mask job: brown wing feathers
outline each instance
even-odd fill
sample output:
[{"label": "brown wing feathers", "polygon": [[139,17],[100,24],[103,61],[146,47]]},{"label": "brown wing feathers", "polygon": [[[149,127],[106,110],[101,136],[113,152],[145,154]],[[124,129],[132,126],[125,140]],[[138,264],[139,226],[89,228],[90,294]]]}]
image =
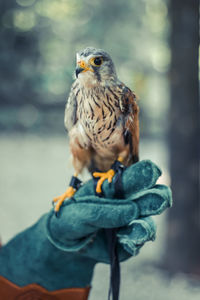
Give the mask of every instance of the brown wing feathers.
[{"label": "brown wing feathers", "polygon": [[124,109],[125,119],[124,130],[125,128],[124,134],[126,143],[129,143],[130,147],[130,163],[134,163],[138,161],[139,159],[139,108],[136,101],[137,101],[137,97],[136,96],[129,88],[125,87],[124,86],[122,100]]}]

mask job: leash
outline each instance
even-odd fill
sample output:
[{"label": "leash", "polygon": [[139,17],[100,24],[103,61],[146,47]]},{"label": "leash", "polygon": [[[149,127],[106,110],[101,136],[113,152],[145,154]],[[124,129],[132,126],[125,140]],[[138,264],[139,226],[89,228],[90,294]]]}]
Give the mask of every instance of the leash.
[{"label": "leash", "polygon": [[117,228],[111,229],[105,229],[105,232],[108,244],[108,248],[110,257],[110,279],[108,296],[108,300],[110,300],[112,295],[112,299],[114,300],[118,300],[119,299],[120,283],[120,266],[117,249]]},{"label": "leash", "polygon": [[[108,300],[109,300],[113,299],[111,300],[119,300],[120,284],[120,266],[117,248],[117,234],[118,228],[107,228],[109,229],[105,229],[104,228],[107,241],[110,260],[110,279],[108,296]],[[115,186],[115,198],[123,198],[123,192],[122,175],[124,168],[124,167],[120,162],[117,161],[113,164],[112,168],[116,173],[114,182]],[[103,192],[99,194],[100,193],[96,193],[96,187],[98,180],[97,178],[93,178],[94,180],[94,185],[95,193],[100,197],[104,197]]]}]

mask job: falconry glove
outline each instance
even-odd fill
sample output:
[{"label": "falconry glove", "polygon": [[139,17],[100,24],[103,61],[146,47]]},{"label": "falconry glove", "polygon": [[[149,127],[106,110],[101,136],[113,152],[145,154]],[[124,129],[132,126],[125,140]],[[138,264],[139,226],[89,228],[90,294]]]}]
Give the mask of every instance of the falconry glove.
[{"label": "falconry glove", "polygon": [[[113,183],[104,182],[103,186],[104,198],[96,197],[92,179],[83,185],[70,200],[65,201],[59,213],[59,217],[56,217],[53,210],[41,217],[34,225],[17,235],[13,239],[0,249],[0,289],[4,294],[3,299],[13,299],[8,297],[11,281],[14,293],[26,293],[25,287],[29,285],[39,295],[49,295],[53,298],[42,298],[47,299],[54,299],[52,294],[57,292],[57,299],[83,300],[87,298],[92,279],[94,266],[99,262],[110,263],[105,233],[104,229],[113,228],[119,228],[117,232],[117,247],[119,260],[123,261],[138,254],[141,247],[148,241],[155,239],[156,228],[151,216],[162,213],[167,208],[171,206],[172,200],[170,189],[164,185],[156,185],[156,181],[161,174],[160,169],[150,161],[141,161],[125,169],[122,176],[124,191],[124,199],[114,199],[115,188]],[[70,296],[63,298],[59,298],[58,294],[67,291],[72,292]],[[78,294],[73,296],[73,290],[80,293]]]}]

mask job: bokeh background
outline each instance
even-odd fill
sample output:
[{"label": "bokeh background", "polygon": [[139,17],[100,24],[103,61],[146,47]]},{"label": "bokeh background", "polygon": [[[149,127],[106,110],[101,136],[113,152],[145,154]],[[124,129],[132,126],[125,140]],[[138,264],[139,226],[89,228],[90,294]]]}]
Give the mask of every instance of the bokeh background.
[{"label": "bokeh background", "polygon": [[[120,79],[136,92],[139,97],[141,134],[140,159],[151,159],[159,165],[164,172],[159,181],[172,187],[174,199],[174,206],[169,212],[155,218],[158,225],[157,241],[146,245],[138,257],[130,260],[122,265],[121,299],[131,300],[150,299],[200,299],[200,221],[199,160],[200,154],[198,58],[199,41],[198,32],[198,1],[192,0],[134,0],[83,0],[1,0],[0,5],[0,191],[0,233],[3,244],[7,242],[13,235],[35,222],[39,216],[51,208],[51,199],[62,192],[66,187],[73,171],[69,158],[68,140],[63,123],[65,102],[73,79],[76,52],[88,46],[103,48],[111,54]],[[95,270],[93,285],[90,300],[106,299],[109,279],[109,271],[107,266],[99,265]],[[88,178],[88,174],[84,173],[83,179]]]}]

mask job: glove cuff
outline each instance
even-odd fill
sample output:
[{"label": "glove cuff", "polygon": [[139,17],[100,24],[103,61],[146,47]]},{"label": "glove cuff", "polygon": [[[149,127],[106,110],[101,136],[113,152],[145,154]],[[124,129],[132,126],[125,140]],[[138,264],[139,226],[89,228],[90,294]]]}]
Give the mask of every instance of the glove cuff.
[{"label": "glove cuff", "polygon": [[6,300],[4,299],[15,300],[41,299],[45,299],[52,300],[50,299],[65,300],[87,300],[89,295],[90,287],[82,288],[72,288],[64,289],[53,291],[49,291],[37,284],[30,284],[24,287],[20,287],[11,282],[5,278],[1,276],[0,277],[0,300]]}]

